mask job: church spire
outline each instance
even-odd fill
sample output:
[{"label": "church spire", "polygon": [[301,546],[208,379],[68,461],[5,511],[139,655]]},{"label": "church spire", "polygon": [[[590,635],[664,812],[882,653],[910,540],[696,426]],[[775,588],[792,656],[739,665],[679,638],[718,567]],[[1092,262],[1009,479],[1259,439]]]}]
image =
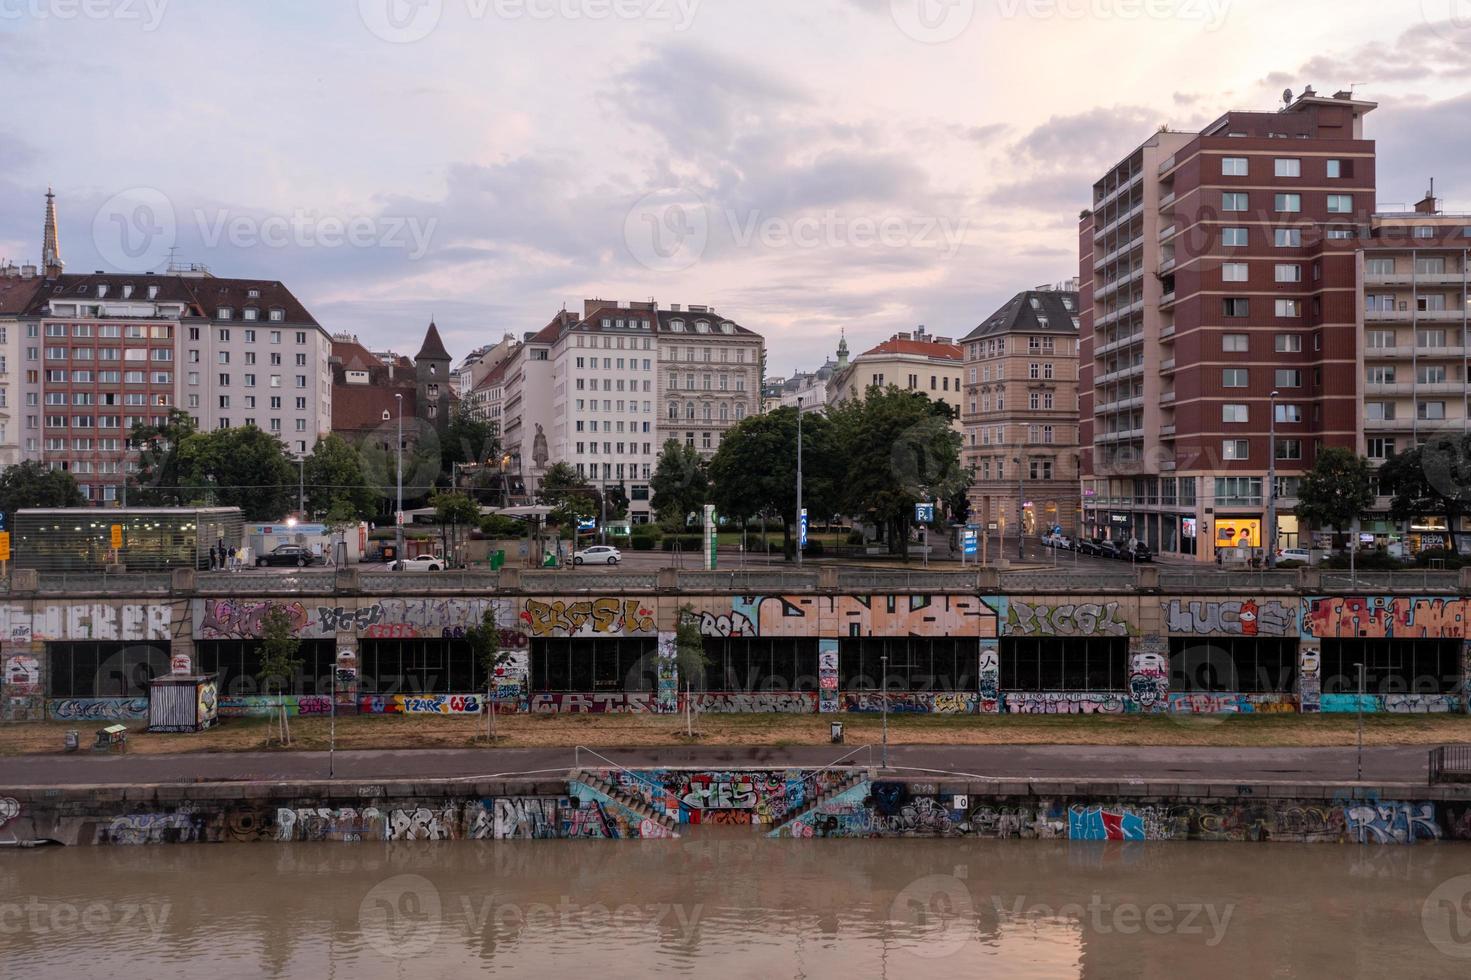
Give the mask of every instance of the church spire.
[{"label": "church spire", "polygon": [[837,349],[838,363],[839,368],[846,367],[849,362],[849,349],[846,342],[845,329],[840,328],[840,342]]},{"label": "church spire", "polygon": [[45,224],[43,234],[42,257],[42,266],[46,277],[60,276],[65,263],[61,260],[54,193],[49,185],[46,198]]}]

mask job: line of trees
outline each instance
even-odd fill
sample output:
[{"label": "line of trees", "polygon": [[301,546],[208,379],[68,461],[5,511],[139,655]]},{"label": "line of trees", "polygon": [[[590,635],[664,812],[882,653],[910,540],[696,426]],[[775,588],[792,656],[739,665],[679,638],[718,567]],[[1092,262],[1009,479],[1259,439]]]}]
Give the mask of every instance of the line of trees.
[{"label": "line of trees", "polygon": [[[954,519],[965,518],[965,496],[974,476],[961,463],[961,437],[954,427],[954,410],[925,394],[891,387],[870,389],[862,400],[801,417],[803,505],[811,515],[851,514],[879,527],[892,552],[905,553],[916,501],[939,501]],[[746,418],[728,431],[708,465],[696,449],[671,439],[663,446],[651,482],[652,504],[661,524],[684,526],[687,516],[711,502],[722,516],[740,523],[759,518],[780,521],[789,549],[795,533],[798,412],[792,407]]]}]

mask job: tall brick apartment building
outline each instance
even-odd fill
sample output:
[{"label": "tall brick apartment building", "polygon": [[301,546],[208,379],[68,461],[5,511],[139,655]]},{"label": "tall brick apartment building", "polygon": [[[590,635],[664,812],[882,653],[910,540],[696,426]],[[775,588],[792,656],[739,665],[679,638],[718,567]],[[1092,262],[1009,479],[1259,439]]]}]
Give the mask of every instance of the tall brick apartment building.
[{"label": "tall brick apartment building", "polygon": [[1094,183],[1093,205],[1080,219],[1080,435],[1085,533],[1121,538],[1136,536],[1160,551],[1211,560],[1218,546],[1265,546],[1271,420],[1275,406],[1279,548],[1298,544],[1297,522],[1291,511],[1297,481],[1324,445],[1362,449],[1359,275],[1375,203],[1375,147],[1363,134],[1363,118],[1376,107],[1342,92],[1323,98],[1308,90],[1276,112],[1229,112],[1199,133],[1157,132]]}]

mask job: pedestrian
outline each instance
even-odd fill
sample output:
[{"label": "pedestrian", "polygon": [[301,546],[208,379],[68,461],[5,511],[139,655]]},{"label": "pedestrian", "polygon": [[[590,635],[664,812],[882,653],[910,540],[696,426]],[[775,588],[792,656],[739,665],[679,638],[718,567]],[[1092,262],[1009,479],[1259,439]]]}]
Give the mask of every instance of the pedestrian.
[{"label": "pedestrian", "polygon": [[215,549],[212,545],[209,549],[209,567],[212,571],[218,569],[218,556]]},{"label": "pedestrian", "polygon": [[1223,554],[1221,550],[1217,549],[1215,553],[1215,562],[1219,568],[1223,565]]}]

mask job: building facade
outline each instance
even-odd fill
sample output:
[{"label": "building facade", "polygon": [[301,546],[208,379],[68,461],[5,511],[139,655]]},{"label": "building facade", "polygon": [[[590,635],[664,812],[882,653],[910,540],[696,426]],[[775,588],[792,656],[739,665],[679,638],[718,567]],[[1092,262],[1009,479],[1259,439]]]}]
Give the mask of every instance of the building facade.
[{"label": "building facade", "polygon": [[1085,533],[1117,538],[1137,537],[1160,552],[1211,560],[1219,547],[1269,548],[1268,513],[1274,500],[1279,514],[1277,548],[1298,545],[1298,529],[1291,510],[1296,483],[1322,446],[1357,446],[1359,438],[1357,238],[1374,210],[1375,151],[1363,134],[1363,118],[1376,107],[1345,92],[1322,98],[1310,89],[1277,112],[1229,112],[1199,133],[1158,132],[1101,178],[1080,221],[1080,403]]},{"label": "building facade", "polygon": [[955,411],[958,420],[964,408],[961,395],[964,363],[963,349],[950,338],[932,336],[921,326],[913,332],[899,333],[854,358],[845,369],[836,371],[826,386],[827,406],[834,407],[852,400],[862,400],[868,388],[894,385],[904,390],[925,392],[932,400],[944,402]]},{"label": "building facade", "polygon": [[964,426],[963,460],[975,475],[970,493],[971,521],[1001,532],[1021,526],[1024,534],[1035,535],[1059,526],[1069,535],[1076,534],[1080,520],[1077,389],[1079,306],[1075,288],[1040,288],[1019,293],[961,341],[965,353]]},{"label": "building facade", "polygon": [[717,450],[724,434],[741,420],[759,412],[764,344],[762,336],[715,312],[713,307],[693,304],[683,309],[677,304],[658,312],[657,343],[659,369],[659,403],[664,407],[659,417],[657,448],[670,439],[695,448],[707,459]]}]

